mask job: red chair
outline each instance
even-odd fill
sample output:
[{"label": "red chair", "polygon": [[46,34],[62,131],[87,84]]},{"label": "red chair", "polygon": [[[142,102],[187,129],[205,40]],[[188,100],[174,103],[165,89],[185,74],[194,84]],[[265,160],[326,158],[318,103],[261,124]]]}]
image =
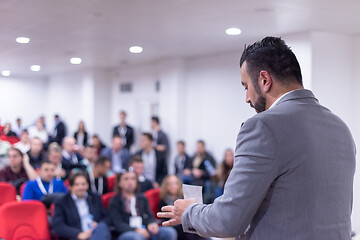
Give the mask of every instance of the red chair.
[{"label": "red chair", "polygon": [[108,192],[110,193],[106,193],[101,196],[103,205],[105,208],[106,209],[108,208],[111,198],[115,196],[116,194],[116,192]]},{"label": "red chair", "polygon": [[155,217],[155,218],[159,219],[156,214],[159,210],[160,194],[160,188],[154,188],[156,189],[151,189],[145,192],[144,194],[145,196],[148,200],[150,208],[152,211]]},{"label": "red chair", "polygon": [[0,200],[0,206],[7,202],[16,201],[16,190],[14,186],[9,183],[5,182],[0,182],[0,191],[1,195]]},{"label": "red chair", "polygon": [[50,240],[50,234],[46,208],[41,202],[37,201],[26,201],[24,202],[10,202],[6,203],[0,207],[0,238],[6,239],[17,240],[40,240],[38,239],[46,240]]},{"label": "red chair", "polygon": [[114,187],[115,183],[116,175],[112,175],[112,176],[107,177],[107,180],[108,192],[112,192],[114,191]]}]

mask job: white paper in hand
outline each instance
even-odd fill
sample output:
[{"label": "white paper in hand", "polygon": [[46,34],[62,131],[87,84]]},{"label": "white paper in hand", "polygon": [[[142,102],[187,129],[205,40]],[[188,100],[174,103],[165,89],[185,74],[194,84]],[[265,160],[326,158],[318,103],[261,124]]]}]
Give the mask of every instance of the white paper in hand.
[{"label": "white paper in hand", "polygon": [[192,185],[183,184],[182,187],[183,189],[184,199],[188,199],[193,198],[197,201],[196,202],[201,204],[203,203],[202,192],[202,186],[198,186]]}]

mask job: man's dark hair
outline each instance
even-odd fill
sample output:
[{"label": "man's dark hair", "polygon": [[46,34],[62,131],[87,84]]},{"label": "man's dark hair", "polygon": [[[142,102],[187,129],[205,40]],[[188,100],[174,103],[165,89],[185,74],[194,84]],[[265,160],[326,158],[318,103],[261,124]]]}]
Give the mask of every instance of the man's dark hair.
[{"label": "man's dark hair", "polygon": [[241,57],[240,62],[240,68],[246,60],[247,66],[247,72],[250,76],[251,80],[255,86],[258,86],[258,80],[260,71],[264,70],[266,71],[282,84],[285,85],[295,82],[302,85],[302,78],[300,66],[297,60],[295,55],[290,48],[286,45],[285,41],[278,37],[266,37],[264,39],[246,47]]},{"label": "man's dark hair", "polygon": [[160,124],[160,120],[159,117],[155,116],[153,116],[152,115],[151,120],[157,123],[158,124]]},{"label": "man's dark hair", "polygon": [[39,167],[40,168],[45,164],[51,164],[55,166],[55,164],[54,163],[49,161],[50,160],[43,160],[45,161],[41,161]]},{"label": "man's dark hair", "polygon": [[55,118],[59,118],[59,114],[55,114],[54,116]]},{"label": "man's dark hair", "polygon": [[199,143],[203,145],[204,147],[205,145],[205,144],[204,140],[198,140],[197,143]]},{"label": "man's dark hair", "polygon": [[179,140],[177,143],[177,144],[181,144],[181,145],[185,146],[185,142],[183,140]]},{"label": "man's dark hair", "polygon": [[140,183],[138,179],[138,175],[134,172],[130,170],[126,170],[126,171],[116,174],[115,183],[114,189],[116,193],[121,193],[122,190],[121,189],[119,186],[119,184],[123,175],[130,172],[134,173],[136,175],[136,179],[137,185],[135,190],[135,194],[136,193],[140,192]]},{"label": "man's dark hair", "polygon": [[96,166],[100,165],[104,166],[106,162],[111,162],[111,161],[108,157],[104,156],[100,156],[95,162],[94,165]]},{"label": "man's dark hair", "polygon": [[69,186],[71,187],[73,186],[75,181],[77,177],[84,177],[89,184],[88,174],[85,171],[81,170],[77,171],[73,171],[70,175],[68,179],[69,179]]},{"label": "man's dark hair", "polygon": [[153,141],[153,138],[152,134],[148,133],[142,133],[142,135],[146,137],[151,141]]},{"label": "man's dark hair", "polygon": [[140,155],[134,155],[131,159],[129,165],[130,166],[134,163],[144,163]]},{"label": "man's dark hair", "polygon": [[121,110],[119,114],[121,114],[125,115],[126,118],[127,114],[124,110]]}]

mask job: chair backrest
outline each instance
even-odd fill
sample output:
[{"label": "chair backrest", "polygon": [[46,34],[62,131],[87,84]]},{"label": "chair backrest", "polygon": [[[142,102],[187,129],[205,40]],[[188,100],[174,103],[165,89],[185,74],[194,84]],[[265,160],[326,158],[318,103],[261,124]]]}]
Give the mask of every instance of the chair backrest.
[{"label": "chair backrest", "polygon": [[6,239],[17,240],[51,240],[50,235],[49,226],[48,222],[46,209],[44,205],[39,201],[26,201],[22,202],[10,202],[6,203],[0,207],[0,238]]},{"label": "chair backrest", "polygon": [[112,175],[112,176],[107,177],[107,180],[108,192],[112,192],[114,191],[114,187],[115,183],[116,175]]},{"label": "chair backrest", "polygon": [[16,188],[12,185],[10,183],[4,182],[0,182],[0,194],[1,192],[0,201],[0,206],[5,203],[13,201],[16,201]]},{"label": "chair backrest", "polygon": [[101,196],[103,205],[105,209],[107,209],[109,205],[111,198],[115,196],[116,194],[116,192],[108,192],[110,193],[106,193]]},{"label": "chair backrest", "polygon": [[150,208],[152,211],[154,215],[154,217],[158,219],[157,215],[156,215],[159,210],[160,194],[160,188],[154,188],[156,189],[151,189],[145,192],[144,194],[145,196],[148,200]]}]

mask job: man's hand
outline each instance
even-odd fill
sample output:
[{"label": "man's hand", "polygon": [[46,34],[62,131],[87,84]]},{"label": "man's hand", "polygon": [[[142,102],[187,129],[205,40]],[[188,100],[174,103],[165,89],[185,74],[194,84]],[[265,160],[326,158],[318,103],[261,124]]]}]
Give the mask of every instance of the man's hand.
[{"label": "man's hand", "polygon": [[140,234],[146,239],[148,239],[150,236],[149,232],[145,229],[143,228],[137,228],[136,230],[135,228],[135,232],[139,233]]},{"label": "man's hand", "polygon": [[192,170],[192,174],[193,174],[195,178],[201,178],[203,174],[203,171],[199,169],[195,168]]},{"label": "man's hand", "polygon": [[91,230],[87,230],[87,231],[82,232],[77,235],[79,236],[77,236],[79,240],[85,240],[90,238],[92,234],[92,231]]},{"label": "man's hand", "polygon": [[171,219],[162,223],[163,226],[173,226],[181,224],[181,219],[182,215],[189,205],[196,203],[195,199],[183,199],[175,201],[174,206],[166,206],[161,208],[162,212],[157,213],[158,218],[168,218]]},{"label": "man's hand", "polygon": [[154,235],[156,235],[158,233],[159,229],[159,228],[158,224],[154,222],[154,223],[149,224],[147,227],[148,231]]}]

